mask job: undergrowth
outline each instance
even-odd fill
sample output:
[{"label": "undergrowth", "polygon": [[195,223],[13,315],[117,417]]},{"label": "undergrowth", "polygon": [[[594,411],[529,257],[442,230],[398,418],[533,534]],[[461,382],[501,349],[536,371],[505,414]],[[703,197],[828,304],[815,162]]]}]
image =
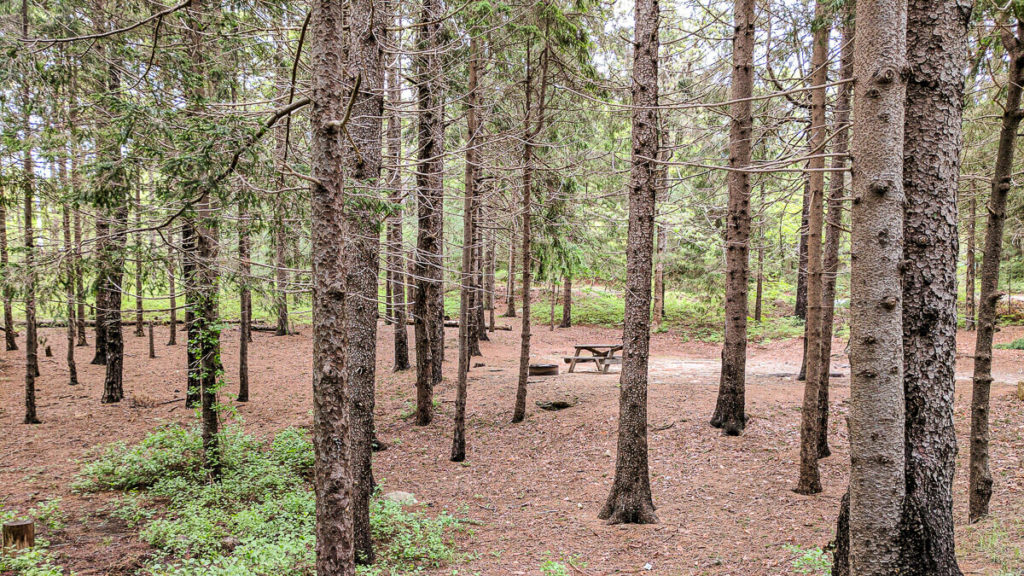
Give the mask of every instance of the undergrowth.
[{"label": "undergrowth", "polygon": [[[225,433],[222,477],[219,482],[210,481],[202,466],[200,434],[195,429],[174,425],[158,428],[137,445],[112,444],[82,469],[76,488],[89,491],[112,490],[124,492],[108,512],[139,530],[139,536],[157,551],[139,574],[154,576],[295,576],[315,574],[315,499],[309,482],[314,462],[312,445],[305,431],[293,428],[281,431],[267,445],[235,429]],[[445,512],[433,517],[403,509],[402,505],[375,497],[371,504],[371,524],[377,556],[377,564],[359,568],[359,575],[374,576],[414,574],[426,567],[440,566],[459,560],[450,534],[460,523]]]}]

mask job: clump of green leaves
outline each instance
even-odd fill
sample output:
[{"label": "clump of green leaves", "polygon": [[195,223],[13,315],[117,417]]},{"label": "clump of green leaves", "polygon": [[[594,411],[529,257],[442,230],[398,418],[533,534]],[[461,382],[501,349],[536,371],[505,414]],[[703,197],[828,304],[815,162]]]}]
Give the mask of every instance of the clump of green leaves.
[{"label": "clump of green leaves", "polygon": [[831,576],[832,562],[828,554],[819,548],[813,548],[805,549],[798,546],[790,545],[785,545],[785,550],[795,555],[792,564],[795,571],[800,574],[809,574],[817,576]]},{"label": "clump of green leaves", "polygon": [[[61,576],[65,573],[57,563],[53,555],[49,550],[49,542],[45,539],[36,537],[34,548],[18,551],[5,551],[0,556],[0,574],[15,576]],[[60,521],[64,522],[64,516],[59,513],[60,499],[54,499],[42,504],[31,512],[39,520],[47,524],[51,529],[59,530],[51,524],[44,521],[40,513],[48,514],[55,518],[59,515]],[[0,503],[0,523],[11,521],[19,517],[18,511],[7,507]]]},{"label": "clump of green leaves", "polygon": [[1024,338],[1018,338],[1008,344],[998,344],[994,347],[998,349],[1003,349],[1024,350]]},{"label": "clump of green leaves", "polygon": [[[141,528],[138,536],[158,550],[142,573],[154,576],[254,576],[261,575],[306,576],[315,572],[315,498],[309,482],[314,462],[312,443],[304,429],[292,428],[280,432],[267,444],[232,429],[223,438],[223,468],[220,482],[209,481],[201,467],[201,437],[197,429],[169,426],[156,430],[135,447],[118,444],[108,448],[97,460],[85,466],[78,485],[84,489],[112,489],[129,491],[113,506],[111,514]],[[377,564],[359,569],[367,576],[386,576],[414,573],[426,567],[437,567],[459,559],[449,533],[460,524],[445,512],[435,517],[403,509],[402,505],[376,498],[371,502],[371,525],[377,553]]]}]

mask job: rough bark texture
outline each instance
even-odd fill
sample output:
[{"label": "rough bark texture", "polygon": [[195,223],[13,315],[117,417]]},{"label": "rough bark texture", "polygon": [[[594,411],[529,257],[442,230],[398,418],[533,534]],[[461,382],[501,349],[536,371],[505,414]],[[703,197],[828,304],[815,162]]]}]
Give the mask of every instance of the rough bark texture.
[{"label": "rough bark texture", "polygon": [[730,115],[730,170],[728,174],[728,210],[725,239],[726,275],[725,316],[725,330],[719,391],[715,411],[710,424],[729,435],[740,435],[746,425],[745,402],[745,370],[747,334],[750,214],[750,193],[749,172],[742,171],[749,166],[751,158],[752,116],[753,69],[754,51],[755,0],[736,0],[734,6],[733,60]]},{"label": "rough bark texture", "polygon": [[571,276],[564,278],[563,287],[562,319],[559,326],[562,328],[568,328],[572,326],[572,277]]},{"label": "rough bark texture", "polygon": [[992,491],[993,480],[989,466],[989,421],[992,351],[993,338],[996,326],[996,304],[1002,295],[997,288],[1002,247],[1002,237],[1006,214],[1007,197],[1011,188],[1016,136],[1022,117],[1021,102],[1021,86],[1024,81],[1024,24],[1017,23],[1016,38],[1008,32],[1003,33],[1003,42],[1010,54],[1009,78],[1006,84],[1006,97],[988,208],[988,217],[982,266],[974,363],[971,417],[969,491],[969,519],[973,522],[987,515]]},{"label": "rough bark texture", "polygon": [[67,332],[67,346],[66,359],[69,375],[68,385],[78,385],[77,369],[74,352],[76,331],[75,306],[74,257],[73,259],[74,248],[72,242],[70,210],[65,204],[62,208],[62,219],[64,263],[63,261],[66,305],[68,319]]},{"label": "rough bark texture", "polygon": [[905,406],[905,473],[906,491],[900,537],[902,551],[900,574],[923,576],[960,576],[954,546],[952,487],[957,449],[953,415],[954,402],[957,318],[957,258],[959,251],[957,223],[957,199],[962,141],[961,127],[967,46],[967,29],[972,3],[964,0],[909,0],[907,15],[907,81],[903,175],[905,197],[903,279],[903,355]]},{"label": "rough bark texture", "polygon": [[177,312],[176,275],[177,264],[178,258],[173,248],[169,248],[167,259],[167,272],[170,307],[169,316],[169,336],[167,344],[169,346],[176,345],[177,334],[177,325],[178,321]]},{"label": "rough bark texture", "polygon": [[[82,241],[83,241],[80,210],[76,204],[73,214],[76,271],[75,276],[75,292],[77,303],[77,346],[87,346],[85,310],[86,306],[86,297],[84,287],[84,275]],[[72,174],[73,182],[78,172],[76,162],[78,151],[76,146],[73,150],[72,161]]]},{"label": "rough bark texture", "polygon": [[200,357],[194,344],[198,336],[196,316],[197,301],[194,286],[197,281],[197,267],[194,255],[197,244],[197,236],[194,224],[189,218],[182,223],[182,260],[183,276],[182,281],[185,303],[186,347],[186,375],[187,379],[186,398],[186,407],[194,408],[200,405]]},{"label": "rough bark texture", "polygon": [[[275,222],[274,240],[275,252],[275,290],[276,330],[275,335],[279,336],[288,335],[288,311],[287,292],[288,280],[287,257],[287,239],[283,214],[279,214]],[[283,211],[283,206],[278,210]]]},{"label": "rough bark texture", "polygon": [[[135,337],[144,337],[143,285],[144,276],[142,252],[142,236],[137,232],[134,249],[135,277]],[[142,208],[141,197],[141,186],[135,185],[135,199],[133,228],[137,230],[141,229],[141,212]]]},{"label": "rough bark texture", "polygon": [[515,217],[513,214],[512,219],[508,252],[508,266],[506,284],[506,310],[502,317],[516,318],[515,294],[516,247],[517,235]]},{"label": "rough bark texture", "polygon": [[629,189],[629,213],[626,290],[623,332],[623,360],[620,378],[619,421],[615,479],[607,500],[598,517],[612,523],[657,523],[651,492],[648,464],[647,419],[648,366],[651,314],[651,284],[656,196],[659,181],[657,163],[659,147],[658,130],[658,102],[659,0],[635,0],[634,58],[632,80],[632,164]]},{"label": "rough bark texture", "polygon": [[824,214],[824,148],[826,132],[826,84],[828,80],[828,57],[830,28],[826,6],[819,0],[815,3],[815,16],[810,81],[811,121],[809,139],[808,179],[810,191],[807,219],[807,309],[805,331],[806,376],[801,414],[801,438],[799,480],[795,492],[802,494],[816,494],[822,491],[818,466],[820,420],[818,411],[819,391],[822,370],[828,371],[828,358],[822,358],[822,287],[822,230]]},{"label": "rough bark texture", "polygon": [[444,113],[440,47],[442,30],[439,21],[444,12],[441,0],[422,0],[417,31],[417,55],[415,59],[415,79],[418,107],[418,166],[416,174],[418,211],[418,228],[414,275],[416,279],[416,291],[414,303],[417,386],[416,425],[428,425],[433,417],[433,389],[441,381],[444,356],[443,299],[443,189]]},{"label": "rough bark texture", "polygon": [[101,403],[116,403],[123,399],[123,378],[124,348],[122,318],[122,290],[125,262],[125,251],[127,247],[127,224],[128,208],[123,202],[127,201],[127,197],[121,197],[122,204],[111,209],[109,239],[104,245],[106,251],[103,255],[102,269],[107,308],[103,316],[106,327],[106,374],[104,384],[104,390]]},{"label": "rough bark texture", "polygon": [[859,576],[889,576],[896,574],[899,553],[898,530],[904,493],[904,406],[903,383],[901,261],[903,250],[903,198],[902,169],[904,128],[906,5],[902,0],[858,1],[856,11],[855,75],[853,153],[853,194],[851,246],[851,325],[850,348],[851,367],[850,432],[851,460],[850,495],[850,572]]},{"label": "rough bark texture", "polygon": [[[394,213],[387,220],[386,260],[391,280],[394,285],[391,291],[392,299],[392,313],[394,317],[394,371],[402,371],[410,368],[406,302],[405,293],[406,279],[403,252],[403,192],[400,169],[402,150],[401,119],[398,108],[401,102],[402,87],[400,70],[401,62],[400,54],[394,54],[387,68],[388,108],[385,112],[387,116],[387,184]],[[391,1],[389,6],[395,27],[400,25],[400,18],[396,10],[397,2]],[[389,45],[395,36],[394,32],[388,31]]]},{"label": "rough bark texture", "polygon": [[[25,147],[23,157],[23,171],[24,245],[25,251],[24,262],[26,278],[24,303],[25,307],[26,325],[25,415],[24,424],[36,424],[41,422],[38,418],[35,394],[35,379],[38,375],[38,343],[36,329],[36,275],[33,206],[35,198],[35,186],[34,163],[31,141],[32,136],[29,112],[30,96],[27,82],[22,85],[21,103],[24,114],[24,137],[28,142]],[[23,37],[28,37],[28,0],[22,0],[21,13]]]},{"label": "rough bark texture", "polygon": [[312,176],[317,179],[311,191],[312,207],[313,356],[314,427],[313,431],[315,456],[314,487],[316,494],[316,573],[321,576],[351,576],[355,575],[353,458],[351,454],[352,440],[347,340],[346,311],[347,279],[339,244],[346,235],[344,178],[343,169],[346,157],[340,136],[340,126],[349,96],[344,79],[344,41],[346,36],[343,4],[328,0],[318,0],[313,3],[309,30],[312,103],[310,115],[312,134]]}]

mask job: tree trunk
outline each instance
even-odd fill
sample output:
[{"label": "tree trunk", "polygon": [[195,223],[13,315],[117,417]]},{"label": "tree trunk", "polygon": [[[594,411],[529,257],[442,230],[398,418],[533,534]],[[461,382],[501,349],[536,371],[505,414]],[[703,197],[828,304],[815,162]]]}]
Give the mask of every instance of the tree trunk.
[{"label": "tree trunk", "polygon": [[987,515],[992,491],[993,480],[989,466],[989,417],[993,336],[996,328],[996,304],[1002,295],[997,291],[1007,197],[1012,186],[1013,163],[1017,130],[1022,119],[1021,100],[1021,86],[1024,81],[1024,24],[1017,22],[1016,39],[1008,32],[1003,33],[1003,43],[1010,55],[1010,68],[1006,91],[1006,98],[988,207],[988,215],[982,266],[973,380],[971,414],[969,500],[969,518],[972,523]]},{"label": "tree trunk", "polygon": [[[829,400],[830,377],[836,289],[843,218],[843,203],[846,192],[845,178],[847,169],[846,156],[849,151],[849,128],[851,108],[852,85],[848,82],[839,86],[833,121],[834,156],[832,164],[823,260],[821,361],[820,382],[818,388],[818,458],[825,458],[832,455],[828,444]],[[852,6],[847,6],[842,14],[843,20],[840,69],[842,80],[853,79],[853,61],[854,35],[852,15]]]},{"label": "tree trunk", "polygon": [[[656,237],[655,242],[654,270],[653,308],[652,313],[654,328],[655,331],[659,330],[664,316],[665,303],[664,300],[665,293],[664,284],[664,261],[667,244],[666,234],[663,225],[656,223],[655,228]],[[659,178],[659,189],[661,186],[664,178]]]},{"label": "tree trunk", "polygon": [[[486,276],[485,253],[484,247],[486,243],[483,232],[483,208],[485,189],[478,185],[476,192],[474,227],[474,308],[472,312],[475,319],[474,326],[475,330],[474,341],[476,342],[475,355],[482,356],[479,345],[479,341],[488,341],[485,311],[485,280]],[[482,125],[482,119],[477,119],[478,125]],[[478,168],[478,178],[483,176]],[[477,157],[481,157],[478,152]]]},{"label": "tree trunk", "polygon": [[[143,337],[145,334],[144,330],[143,275],[142,240],[141,233],[136,232],[136,241],[134,253],[135,261],[135,337]],[[134,228],[137,230],[141,229],[141,216],[142,206],[140,185],[135,185],[135,209]]]},{"label": "tree trunk", "polygon": [[957,321],[957,259],[959,252],[957,221],[957,200],[962,142],[961,129],[970,5],[958,0],[910,0],[907,8],[907,56],[908,72],[903,167],[903,182],[905,195],[903,268],[903,354],[905,406],[905,497],[900,537],[902,553],[900,574],[920,576],[962,576],[955,556],[952,485],[956,466],[957,445],[953,414],[954,405]]},{"label": "tree trunk", "polygon": [[495,329],[495,282],[496,260],[496,247],[495,234],[493,227],[489,230],[487,240],[488,250],[486,258],[485,285],[485,306],[489,315],[488,322],[488,332],[493,332]]},{"label": "tree trunk", "polygon": [[478,178],[477,133],[479,129],[477,122],[477,105],[479,46],[479,30],[472,27],[469,52],[467,92],[467,142],[465,156],[465,189],[463,205],[464,217],[460,279],[459,353],[453,436],[450,458],[454,463],[464,461],[466,456],[465,435],[465,414],[472,341],[475,328],[473,304],[474,288],[474,245],[476,237],[475,224]]},{"label": "tree trunk", "polygon": [[428,425],[433,417],[433,389],[441,380],[441,370],[444,357],[443,296],[443,186],[444,116],[440,46],[442,32],[439,20],[445,13],[441,0],[423,0],[419,17],[415,79],[417,94],[419,123],[418,130],[419,148],[417,173],[418,227],[415,274],[417,284],[414,308],[416,318],[415,335],[417,374],[417,398],[416,425]]},{"label": "tree trunk", "polygon": [[[97,272],[94,321],[95,339],[95,354],[90,364],[97,365],[105,365],[107,361],[107,329],[106,312],[110,305],[110,297],[107,292],[104,274],[105,264],[100,261]],[[110,222],[102,210],[97,210],[95,221],[95,229],[96,243],[95,250],[97,254],[105,254],[108,250],[107,245],[110,241]]]},{"label": "tree trunk", "polygon": [[752,109],[753,77],[755,6],[754,0],[734,0],[735,34],[733,40],[733,60],[730,117],[730,171],[728,175],[729,195],[725,245],[727,272],[726,280],[725,331],[719,392],[711,425],[729,435],[741,435],[746,423],[745,402],[745,368],[747,339],[749,234],[750,230],[750,193],[749,172],[742,171],[750,165],[751,155]]},{"label": "tree trunk", "polygon": [[810,80],[811,86],[811,121],[809,139],[808,181],[810,188],[810,196],[808,204],[807,253],[807,309],[805,334],[807,366],[801,417],[801,442],[799,480],[795,491],[799,494],[816,494],[822,491],[818,465],[820,426],[818,406],[822,370],[828,371],[828,358],[822,359],[822,233],[824,205],[824,161],[826,129],[826,85],[828,81],[828,60],[830,28],[826,6],[819,0],[815,3],[815,17]]},{"label": "tree trunk", "polygon": [[78,385],[77,367],[74,354],[76,330],[75,312],[74,251],[72,240],[69,209],[65,204],[62,208],[63,239],[64,245],[64,262],[65,294],[68,320],[67,331],[67,347],[66,358],[69,375],[69,385]]},{"label": "tree trunk", "polygon": [[247,402],[249,398],[249,384],[248,351],[251,335],[252,302],[249,284],[251,273],[251,253],[249,223],[250,217],[246,208],[240,208],[238,231],[239,280],[240,316],[239,343],[239,390],[237,398],[238,402]]},{"label": "tree trunk", "polygon": [[506,283],[506,311],[502,317],[512,318],[516,317],[515,292],[516,249],[516,227],[515,216],[511,215],[509,251],[508,272]]},{"label": "tree trunk", "polygon": [[976,192],[972,189],[969,204],[968,231],[965,267],[965,330],[974,330],[976,325],[976,300],[975,293],[977,265],[975,260],[976,242],[977,203]]},{"label": "tree trunk", "polygon": [[808,247],[807,238],[810,192],[810,185],[809,180],[805,178],[802,199],[800,237],[798,251],[798,269],[796,299],[794,311],[794,316],[806,320],[807,306],[807,269]]},{"label": "tree trunk", "polygon": [[194,408],[200,405],[201,384],[199,375],[200,371],[200,357],[194,344],[198,338],[196,313],[197,309],[197,302],[195,286],[197,282],[197,268],[195,254],[197,247],[197,235],[194,223],[187,218],[182,224],[182,262],[183,276],[182,280],[185,302],[186,348],[187,379],[186,400],[186,407]]},{"label": "tree trunk", "polygon": [[0,274],[2,274],[3,307],[6,350],[11,351],[18,350],[16,338],[16,330],[13,318],[13,289],[11,288],[8,268],[9,264],[9,257],[7,231],[7,205],[10,200],[7,196],[5,188],[0,187],[4,194],[0,201]]},{"label": "tree trunk", "polygon": [[[26,331],[25,411],[24,424],[38,424],[35,390],[35,379],[38,375],[38,343],[36,331],[36,278],[35,259],[34,222],[33,211],[35,178],[32,151],[32,137],[29,110],[31,98],[27,80],[22,79],[21,105],[24,116],[24,132],[25,144],[23,160],[24,238],[25,255],[24,259],[26,279],[25,295]],[[28,38],[28,0],[22,0],[21,9],[22,36]]]},{"label": "tree trunk", "polygon": [[175,282],[177,263],[177,256],[172,248],[168,248],[167,271],[169,295],[169,338],[167,344],[169,346],[176,345],[177,319],[177,305],[176,282]]},{"label": "tree trunk", "polygon": [[[84,287],[84,274],[82,244],[83,239],[80,210],[76,203],[73,213],[74,238],[75,246],[75,292],[77,304],[77,324],[76,328],[77,336],[77,346],[87,346],[85,310],[86,306],[86,299]],[[75,180],[78,170],[76,161],[78,150],[76,145],[73,149],[72,162],[72,179]]]},{"label": "tree trunk", "polygon": [[567,276],[563,282],[563,299],[562,317],[560,325],[561,328],[568,328],[572,326],[572,276]]},{"label": "tree trunk", "polygon": [[[274,224],[275,266],[275,304],[277,325],[275,335],[283,336],[288,334],[288,309],[287,292],[288,280],[287,257],[287,241],[284,218],[280,213]],[[284,208],[280,206],[279,211],[283,212]]]},{"label": "tree trunk", "polygon": [[659,150],[658,125],[658,96],[659,8],[657,0],[636,0],[632,100],[632,164],[629,189],[629,222],[627,240],[627,270],[623,338],[623,360],[620,378],[619,421],[615,478],[608,498],[598,517],[611,524],[628,523],[657,523],[651,491],[648,466],[647,419],[648,366],[650,332],[652,259],[656,197],[659,184],[657,159]]},{"label": "tree trunk", "polygon": [[[387,184],[394,213],[387,219],[387,227],[386,260],[392,282],[392,313],[394,317],[394,371],[402,371],[410,368],[409,357],[406,298],[406,279],[403,252],[403,193],[400,169],[402,150],[401,119],[398,109],[402,99],[401,54],[394,54],[387,68],[388,107],[385,112],[387,117]],[[401,22],[396,3],[391,2],[391,14],[395,27],[399,27]],[[396,34],[391,31],[387,31],[389,45],[393,44]]]},{"label": "tree trunk", "polygon": [[890,576],[897,573],[899,549],[898,527],[904,495],[904,418],[901,274],[904,202],[902,176],[905,81],[902,72],[906,64],[906,3],[888,0],[856,3],[856,29],[854,114],[853,152],[853,193],[851,247],[851,392],[849,421],[851,454],[850,498],[850,572],[858,576]]},{"label": "tree trunk", "polygon": [[531,337],[532,229],[532,196],[536,139],[543,129],[548,76],[548,63],[547,28],[545,27],[545,45],[541,55],[541,79],[538,94],[535,121],[531,105],[533,86],[529,46],[527,52],[525,91],[526,90],[525,108],[526,112],[524,150],[522,198],[522,295],[523,303],[518,381],[512,423],[517,423],[525,420]]},{"label": "tree trunk", "polygon": [[763,296],[764,270],[764,234],[762,229],[759,234],[757,249],[757,271],[755,295],[755,303],[754,318],[759,324],[762,320]]}]

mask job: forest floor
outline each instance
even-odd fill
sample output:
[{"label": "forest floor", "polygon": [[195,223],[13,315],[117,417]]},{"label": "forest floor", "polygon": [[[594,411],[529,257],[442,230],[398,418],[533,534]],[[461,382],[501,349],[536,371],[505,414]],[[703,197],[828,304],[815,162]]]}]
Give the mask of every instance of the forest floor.
[{"label": "forest floor", "polygon": [[[607,526],[596,517],[612,482],[617,429],[618,375],[594,373],[592,364],[568,375],[560,359],[577,343],[610,343],[620,340],[620,329],[585,327],[549,331],[547,326],[534,326],[534,360],[558,362],[562,375],[531,378],[526,422],[510,425],[520,343],[517,320],[501,318],[498,324],[515,325],[515,331],[494,331],[470,376],[466,463],[449,462],[457,330],[447,329],[445,381],[436,394],[440,404],[433,425],[417,428],[408,417],[414,401],[414,372],[392,373],[392,326],[379,326],[377,433],[391,447],[375,456],[374,469],[383,489],[412,492],[428,512],[444,510],[467,520],[471,531],[459,535],[458,550],[468,553],[464,564],[426,572],[436,574],[537,575],[545,561],[574,561],[576,574],[753,575],[793,574],[797,550],[825,547],[833,537],[838,502],[847,485],[849,459],[846,423],[850,370],[842,341],[836,341],[832,369],[843,375],[832,379],[831,457],[821,462],[823,494],[809,497],[796,495],[800,408],[804,383],[795,380],[802,352],[799,339],[750,346],[746,405],[751,418],[744,436],[727,438],[707,425],[716,398],[720,344],[693,342],[672,334],[655,334],[652,339],[649,406],[652,489],[660,524],[645,526]],[[76,348],[81,386],[67,387],[64,330],[43,329],[55,356],[41,359],[42,376],[37,382],[40,426],[22,426],[24,352],[0,352],[3,370],[0,403],[0,503],[23,511],[57,496],[69,518],[60,533],[47,535],[60,562],[80,575],[130,573],[150,554],[133,529],[106,515],[106,494],[76,494],[70,489],[77,472],[96,447],[115,440],[138,441],[161,423],[194,421],[195,415],[183,405],[185,374],[184,346],[166,347],[166,328],[158,333],[157,360],[147,358],[147,341],[126,331],[125,402],[101,406],[103,367],[90,365],[92,348]],[[1024,350],[995,350],[995,384],[992,396],[993,516],[974,526],[966,523],[966,491],[972,333],[960,333],[955,417],[960,447],[955,489],[958,549],[965,574],[1024,575],[1024,405],[1013,394],[1024,369]],[[305,326],[298,335],[279,337],[259,331],[250,347],[251,402],[235,405],[247,431],[263,437],[289,426],[311,426],[311,330]],[[231,382],[237,365],[238,330],[234,327],[223,334],[223,358]],[[577,399],[578,405],[558,412],[542,411],[534,401]],[[997,334],[997,344],[1024,336],[1024,328],[1010,326]]]}]

